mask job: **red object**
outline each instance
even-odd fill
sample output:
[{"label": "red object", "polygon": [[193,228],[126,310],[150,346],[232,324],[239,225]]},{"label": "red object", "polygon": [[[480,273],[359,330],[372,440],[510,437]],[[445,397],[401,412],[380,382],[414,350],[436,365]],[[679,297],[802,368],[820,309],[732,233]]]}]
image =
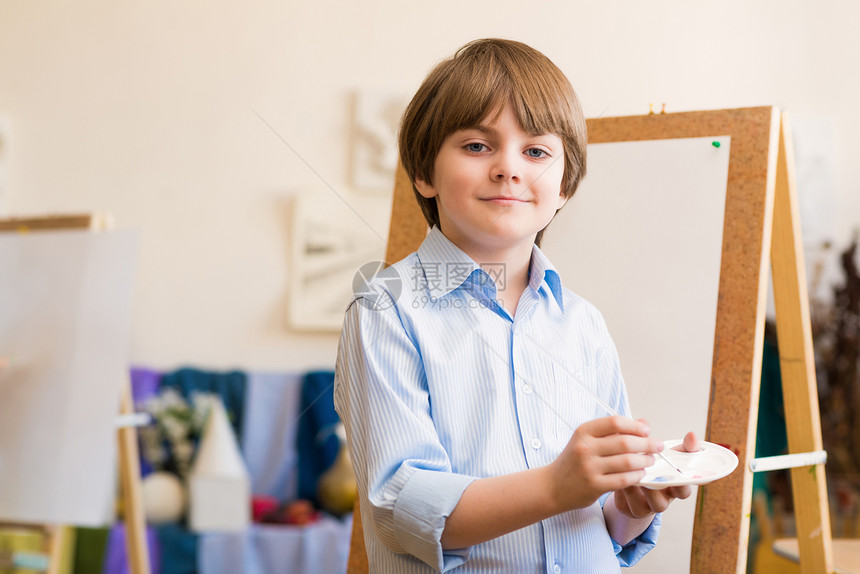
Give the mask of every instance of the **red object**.
[{"label": "red object", "polygon": [[319,517],[319,513],[310,501],[302,499],[298,499],[290,502],[286,505],[282,514],[283,522],[287,524],[304,525],[315,522]]},{"label": "red object", "polygon": [[257,495],[252,497],[251,506],[252,504],[252,520],[255,522],[264,522],[269,520],[277,511],[280,505],[280,502],[276,497]]},{"label": "red object", "polygon": [[257,495],[252,497],[252,517],[254,522],[273,524],[305,525],[315,522],[320,518],[320,513],[309,500],[301,499],[291,501],[282,506],[278,499],[270,496]]}]

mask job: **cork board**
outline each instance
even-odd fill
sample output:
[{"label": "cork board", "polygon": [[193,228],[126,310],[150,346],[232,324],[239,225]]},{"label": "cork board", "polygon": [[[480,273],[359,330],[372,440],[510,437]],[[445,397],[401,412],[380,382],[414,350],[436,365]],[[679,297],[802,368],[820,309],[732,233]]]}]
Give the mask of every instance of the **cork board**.
[{"label": "cork board", "polygon": [[[751,500],[752,474],[747,470],[754,448],[773,213],[773,203],[780,115],[774,107],[754,108],[592,119],[588,121],[589,143],[602,143],[727,136],[731,138],[718,297],[706,440],[728,446],[739,455],[739,468],[730,477],[699,489],[691,555],[690,572],[732,572],[745,570]],[[426,226],[408,180],[400,169],[395,187],[391,227],[386,261],[395,262],[417,249],[426,234]]]},{"label": "cork board", "polygon": [[426,235],[428,228],[423,215],[415,197],[412,185],[402,165],[398,164],[395,181],[392,211],[385,261],[389,264],[394,263],[416,250]]}]

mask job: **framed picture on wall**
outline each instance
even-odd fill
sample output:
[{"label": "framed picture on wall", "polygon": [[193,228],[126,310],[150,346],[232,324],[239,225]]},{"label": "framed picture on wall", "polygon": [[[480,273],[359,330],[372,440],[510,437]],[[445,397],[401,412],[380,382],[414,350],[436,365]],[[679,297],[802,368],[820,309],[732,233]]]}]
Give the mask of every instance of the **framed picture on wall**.
[{"label": "framed picture on wall", "polygon": [[391,196],[375,196],[338,192],[323,188],[298,194],[294,198],[291,232],[292,255],[290,268],[289,324],[296,330],[339,332],[341,328],[344,314],[352,295],[353,278],[362,267],[370,263],[383,262],[391,210]]}]

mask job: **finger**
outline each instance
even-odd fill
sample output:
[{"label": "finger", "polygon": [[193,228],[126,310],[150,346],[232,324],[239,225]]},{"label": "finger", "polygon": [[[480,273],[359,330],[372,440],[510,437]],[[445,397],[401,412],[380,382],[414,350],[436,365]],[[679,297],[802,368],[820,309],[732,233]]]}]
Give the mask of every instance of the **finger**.
[{"label": "finger", "polygon": [[683,440],[683,446],[685,451],[690,452],[698,452],[701,448],[700,444],[693,432],[688,432],[685,436]]},{"label": "finger", "polygon": [[627,510],[629,515],[635,518],[641,518],[653,514],[648,498],[650,492],[659,492],[646,489],[637,485],[626,488],[622,492],[622,496],[626,502]]},{"label": "finger", "polygon": [[592,439],[597,453],[602,456],[610,456],[624,454],[655,454],[663,450],[663,442],[655,439],[633,435],[623,434],[617,434],[604,437]]},{"label": "finger", "polygon": [[645,496],[648,506],[652,513],[657,513],[664,512],[669,506],[673,497],[670,491],[673,489],[669,488],[668,489],[658,490],[648,490],[645,494]]},{"label": "finger", "polygon": [[631,487],[635,487],[644,476],[644,471],[636,470],[635,471],[623,472],[603,475],[598,481],[601,488],[604,492],[613,491],[621,491]]},{"label": "finger", "polygon": [[648,454],[634,453],[621,454],[603,457],[600,459],[602,465],[601,474],[612,474],[629,472],[634,471],[640,471],[644,472],[644,469],[654,464],[654,457]]},{"label": "finger", "polygon": [[675,487],[671,487],[667,489],[672,498],[683,499],[689,498],[692,493],[692,488],[689,486],[677,486]]},{"label": "finger", "polygon": [[578,430],[582,429],[585,432],[594,437],[603,437],[618,434],[628,434],[643,437],[649,436],[650,432],[650,427],[642,422],[618,415],[598,418],[587,422],[580,426]]},{"label": "finger", "polygon": [[[579,451],[581,455],[588,455],[602,458],[627,455],[646,455],[650,457],[663,449],[663,442],[652,439],[628,435],[614,435],[598,438],[581,434],[577,432],[571,440],[575,443],[574,448]],[[637,468],[644,468],[653,464],[653,461]]]}]

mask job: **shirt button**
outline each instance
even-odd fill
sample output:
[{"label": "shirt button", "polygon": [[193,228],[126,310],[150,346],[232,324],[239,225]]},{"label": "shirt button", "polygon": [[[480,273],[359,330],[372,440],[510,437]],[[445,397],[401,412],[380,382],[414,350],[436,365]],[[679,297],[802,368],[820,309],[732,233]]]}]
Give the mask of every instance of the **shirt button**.
[{"label": "shirt button", "polygon": [[537,438],[533,438],[531,441],[531,446],[536,450],[541,448],[542,444],[542,442]]},{"label": "shirt button", "polygon": [[531,386],[527,384],[524,384],[522,388],[523,393],[526,394],[531,394],[533,390]]},{"label": "shirt button", "polygon": [[557,574],[561,572],[561,568],[559,564],[555,564],[553,567],[553,571]]},{"label": "shirt button", "polygon": [[581,381],[583,378],[582,372],[580,371],[576,371],[574,375],[575,379],[579,381]]}]

